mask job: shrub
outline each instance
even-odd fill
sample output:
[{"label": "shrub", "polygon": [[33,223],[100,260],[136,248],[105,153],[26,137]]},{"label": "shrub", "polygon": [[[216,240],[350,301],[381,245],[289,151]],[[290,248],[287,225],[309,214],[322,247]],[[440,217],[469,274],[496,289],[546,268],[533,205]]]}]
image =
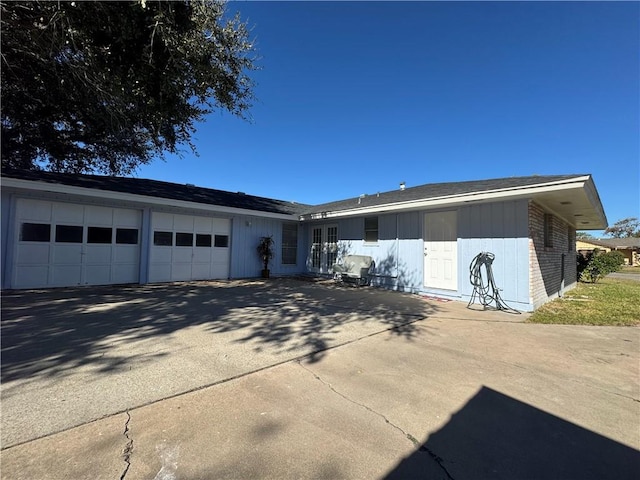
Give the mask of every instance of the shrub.
[{"label": "shrub", "polygon": [[624,255],[618,251],[614,251],[603,253],[595,250],[582,259],[582,263],[583,267],[580,271],[581,264],[581,260],[579,256],[578,261],[578,269],[580,277],[582,281],[595,283],[608,274],[620,270],[624,262]]},{"label": "shrub", "polygon": [[578,251],[577,256],[577,270],[578,278],[581,279],[584,272],[593,256],[593,252],[589,252],[585,255]]}]

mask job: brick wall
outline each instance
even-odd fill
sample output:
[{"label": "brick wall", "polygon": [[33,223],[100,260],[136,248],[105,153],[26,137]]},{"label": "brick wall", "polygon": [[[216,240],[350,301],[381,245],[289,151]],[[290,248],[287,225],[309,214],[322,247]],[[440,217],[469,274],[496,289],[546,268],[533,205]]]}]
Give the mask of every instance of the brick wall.
[{"label": "brick wall", "polygon": [[547,217],[551,227],[548,244],[545,246],[545,214],[550,214],[532,200],[529,204],[529,246],[530,268],[530,296],[534,309],[551,299],[561,295],[563,291],[574,287],[577,280],[575,242],[575,229],[560,219],[552,215]]}]

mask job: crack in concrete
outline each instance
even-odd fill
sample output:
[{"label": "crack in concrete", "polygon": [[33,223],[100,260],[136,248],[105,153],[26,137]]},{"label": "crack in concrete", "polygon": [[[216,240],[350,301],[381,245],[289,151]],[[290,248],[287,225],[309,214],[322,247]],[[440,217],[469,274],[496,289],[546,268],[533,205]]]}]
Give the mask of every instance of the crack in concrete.
[{"label": "crack in concrete", "polygon": [[410,434],[406,434],[407,438],[414,443],[415,446],[419,451],[427,453],[438,465],[443,471],[447,475],[447,479],[454,480],[454,479],[443,463],[444,459],[436,454],[424,444],[421,445],[419,441],[414,437]]},{"label": "crack in concrete", "polygon": [[129,424],[131,420],[131,416],[128,411],[124,413],[126,413],[127,417],[123,434],[127,440],[127,442],[122,452],[123,459],[126,465],[124,470],[120,477],[120,480],[124,480],[125,476],[126,476],[131,465],[131,457],[133,450],[133,439],[129,435]]},{"label": "crack in concrete", "polygon": [[345,400],[366,410],[382,418],[385,422],[387,424],[401,433],[406,438],[413,443],[414,446],[418,451],[426,453],[436,462],[450,480],[454,480],[454,479],[443,464],[444,459],[433,452],[426,445],[422,444],[412,435],[406,432],[399,426],[392,422],[383,414],[362,403],[356,401],[348,397],[334,388],[330,383],[325,381],[318,375],[310,369],[301,363],[301,360],[296,360],[297,364],[311,374],[317,380],[326,386],[333,392]]},{"label": "crack in concrete", "polygon": [[571,380],[571,381],[580,385],[597,389],[603,392],[608,394],[617,396],[636,402],[640,402],[640,399],[621,393],[615,392],[603,387],[579,381],[580,380]]}]

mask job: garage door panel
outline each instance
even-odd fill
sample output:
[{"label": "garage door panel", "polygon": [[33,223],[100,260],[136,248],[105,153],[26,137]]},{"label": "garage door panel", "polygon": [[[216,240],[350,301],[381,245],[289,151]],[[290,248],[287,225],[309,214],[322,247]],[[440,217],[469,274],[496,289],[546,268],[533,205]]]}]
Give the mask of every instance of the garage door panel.
[{"label": "garage door panel", "polygon": [[85,210],[87,217],[88,222],[92,225],[101,226],[113,226],[113,209],[111,208],[95,206],[87,206]]},{"label": "garage door panel", "polygon": [[130,283],[132,278],[137,282],[139,281],[139,267],[136,265],[128,264],[124,264],[120,265],[116,264],[117,265],[113,265],[112,272],[112,283]]},{"label": "garage door panel", "polygon": [[89,264],[111,264],[112,258],[112,246],[108,245],[92,246],[91,245],[86,247],[86,262]]},{"label": "garage door panel", "polygon": [[135,264],[136,269],[138,268],[139,256],[139,246],[114,246],[113,259],[113,263],[130,263]]},{"label": "garage door panel", "polygon": [[192,263],[193,249],[190,247],[186,248],[176,247],[173,251],[172,261],[175,263]]},{"label": "garage door panel", "polygon": [[82,225],[84,222],[84,206],[72,204],[54,203],[53,206],[53,221],[58,224],[65,223],[73,223]]},{"label": "garage door panel", "polygon": [[53,250],[53,257],[52,259],[54,264],[80,264],[82,260],[82,245],[54,245]]},{"label": "garage door panel", "polygon": [[44,244],[34,244],[18,245],[16,260],[18,264],[26,265],[45,264],[49,264],[50,247],[50,243]]},{"label": "garage door panel", "polygon": [[138,228],[140,224],[141,218],[141,212],[135,210],[113,209],[113,217],[114,225],[122,227],[129,227]]},{"label": "garage door panel", "polygon": [[87,265],[86,267],[87,277],[91,280],[88,284],[95,285],[99,285],[112,283],[111,274],[111,265]]},{"label": "garage door panel", "polygon": [[23,288],[31,288],[44,287],[48,285],[49,271],[49,266],[41,266],[43,265],[36,266],[26,265],[17,271],[16,280],[17,284]]},{"label": "garage door panel", "polygon": [[150,266],[149,275],[150,281],[154,281],[161,282],[171,281],[171,264],[154,264]]},{"label": "garage door panel", "polygon": [[213,219],[213,230],[215,233],[224,234],[229,234],[230,230],[230,221],[227,219]]},{"label": "garage door panel", "polygon": [[174,217],[174,223],[173,228],[177,231],[193,232],[194,226],[194,218],[190,216],[176,215]]},{"label": "garage door panel", "polygon": [[54,286],[64,286],[81,285],[82,265],[56,265],[54,264],[51,269],[52,273],[52,277],[51,281]]},{"label": "garage door panel", "polygon": [[17,217],[25,221],[50,222],[52,213],[52,206],[51,202],[29,199],[21,199],[18,205]]},{"label": "garage door panel", "polygon": [[196,232],[207,233],[213,232],[212,231],[213,219],[205,217],[195,217],[194,222],[194,228]]},{"label": "garage door panel", "polygon": [[217,278],[219,279],[224,278],[228,278],[228,272],[229,274],[228,265],[226,264],[212,264],[211,268],[211,272],[212,278]]},{"label": "garage door panel", "polygon": [[192,267],[192,278],[195,280],[202,280],[211,278],[211,265],[207,263],[206,264],[194,263]]},{"label": "garage door panel", "polygon": [[212,262],[215,263],[227,263],[229,251],[228,248],[213,248],[212,251]]},{"label": "garage door panel", "polygon": [[196,263],[207,263],[207,264],[211,262],[211,247],[202,247],[200,248],[196,247],[193,252],[193,262]]},{"label": "garage door panel", "polygon": [[173,215],[161,212],[153,212],[153,224],[154,230],[173,230]]},{"label": "garage door panel", "polygon": [[171,247],[151,247],[150,258],[152,263],[171,263],[171,251],[172,251]]},{"label": "garage door panel", "polygon": [[192,267],[191,263],[186,264],[180,263],[174,263],[172,266],[172,270],[171,279],[174,281],[183,281],[192,279],[191,272],[192,274]]}]

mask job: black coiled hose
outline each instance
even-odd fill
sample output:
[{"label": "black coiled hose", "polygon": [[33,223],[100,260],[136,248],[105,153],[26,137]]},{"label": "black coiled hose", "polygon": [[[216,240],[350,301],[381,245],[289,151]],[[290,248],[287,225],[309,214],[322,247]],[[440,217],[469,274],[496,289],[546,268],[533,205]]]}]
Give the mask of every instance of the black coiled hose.
[{"label": "black coiled hose", "polygon": [[[472,259],[470,266],[470,281],[474,288],[473,292],[467,307],[474,303],[477,297],[480,304],[485,308],[490,307],[510,313],[515,313],[520,314],[520,312],[508,306],[501,297],[498,289],[495,284],[492,269],[492,264],[495,258],[495,254],[488,252],[482,252]],[[485,273],[483,277],[483,265]],[[491,306],[495,301],[495,307]]]}]

